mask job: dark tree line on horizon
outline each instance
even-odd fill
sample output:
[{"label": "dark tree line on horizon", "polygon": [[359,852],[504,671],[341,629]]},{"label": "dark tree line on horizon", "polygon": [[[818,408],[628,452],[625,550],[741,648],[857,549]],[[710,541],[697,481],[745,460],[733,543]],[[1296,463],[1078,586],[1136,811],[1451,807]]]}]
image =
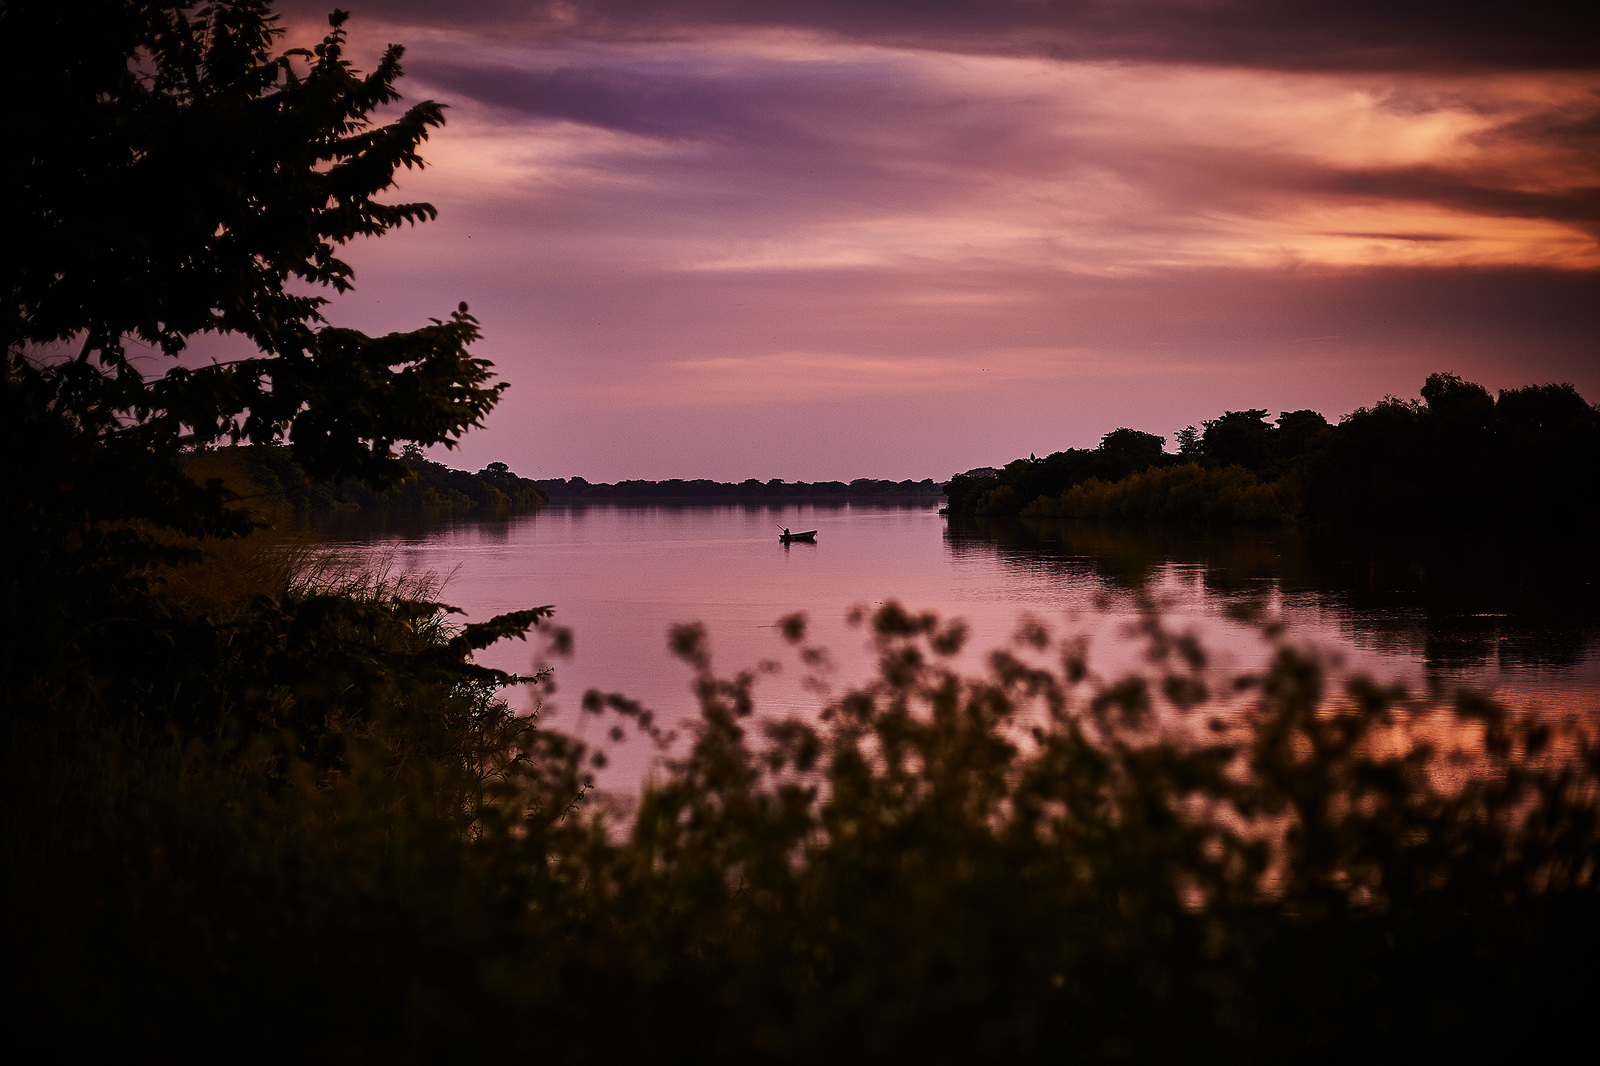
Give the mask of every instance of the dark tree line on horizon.
[{"label": "dark tree line on horizon", "polygon": [[1159,435],[1128,429],[1111,431],[1096,449],[1072,449],[953,477],[948,486],[951,513],[1232,523],[1304,522],[1388,528],[1590,529],[1600,523],[1600,412],[1569,384],[1531,385],[1494,394],[1450,373],[1435,373],[1423,384],[1420,402],[1389,397],[1331,424],[1315,410],[1289,411],[1270,421],[1266,409],[1232,411],[1176,434],[1176,453],[1167,452]]},{"label": "dark tree line on horizon", "polygon": [[747,501],[931,499],[940,495],[942,487],[931,479],[894,481],[865,478],[850,481],[796,482],[773,479],[764,482],[754,478],[736,483],[697,479],[670,479],[661,481],[633,479],[610,483],[591,483],[580,477],[567,479],[541,479],[537,483],[553,502],[604,502],[618,500],[729,499]]},{"label": "dark tree line on horizon", "polygon": [[200,450],[186,455],[183,467],[191,477],[201,482],[214,477],[249,503],[255,512],[273,519],[286,514],[313,515],[344,511],[396,511],[470,513],[478,516],[530,513],[549,501],[536,481],[514,474],[505,463],[494,462],[472,474],[428,459],[416,445],[405,445],[399,457],[407,475],[396,485],[379,489],[355,477],[329,481],[310,478],[288,448],[274,443]]}]

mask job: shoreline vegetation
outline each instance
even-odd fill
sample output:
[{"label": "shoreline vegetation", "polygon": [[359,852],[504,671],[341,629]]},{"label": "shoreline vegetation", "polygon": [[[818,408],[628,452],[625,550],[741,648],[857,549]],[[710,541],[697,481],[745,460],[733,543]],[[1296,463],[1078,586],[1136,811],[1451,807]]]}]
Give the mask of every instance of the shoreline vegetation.
[{"label": "shoreline vegetation", "polygon": [[1221,524],[1319,524],[1419,528],[1579,529],[1600,527],[1600,412],[1569,384],[1532,385],[1491,395],[1486,388],[1443,372],[1428,377],[1418,402],[1389,397],[1331,424],[1315,410],[1287,411],[1270,421],[1263,409],[1235,411],[1178,432],[1176,454],[1164,452],[1165,437],[1124,427],[1111,431],[1096,449],[1073,449],[955,475],[948,483],[949,514]]},{"label": "shoreline vegetation", "polygon": [[407,473],[397,484],[381,490],[357,479],[319,480],[309,476],[286,446],[270,443],[245,446],[230,446],[189,452],[183,458],[183,471],[199,484],[214,478],[254,515],[260,518],[354,511],[422,511],[505,515],[533,512],[549,500],[535,481],[513,474],[504,463],[493,463],[473,474],[427,459],[417,448],[404,449],[398,459]]}]

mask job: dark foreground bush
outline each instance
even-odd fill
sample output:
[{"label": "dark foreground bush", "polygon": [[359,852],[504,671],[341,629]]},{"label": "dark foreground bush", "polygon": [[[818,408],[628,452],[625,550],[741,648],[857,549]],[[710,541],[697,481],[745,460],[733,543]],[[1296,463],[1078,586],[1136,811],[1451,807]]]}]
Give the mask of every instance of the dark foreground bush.
[{"label": "dark foreground bush", "polygon": [[[12,726],[7,745],[7,945],[13,1032],[61,1053],[92,1047],[181,1059],[656,1061],[1338,1061],[1508,1054],[1584,1032],[1599,934],[1595,744],[1582,730],[1532,722],[1477,699],[1412,699],[1359,680],[1335,685],[1315,658],[1285,647],[1258,677],[1222,678],[1195,644],[1148,618],[1149,666],[1140,676],[1104,680],[1091,673],[1080,648],[1030,624],[975,677],[951,668],[963,630],[889,605],[870,618],[880,677],[801,722],[755,718],[750,674],[718,679],[698,628],[676,631],[675,647],[694,670],[701,708],[680,754],[621,819],[578,802],[591,752],[508,716],[485,690],[435,694],[448,716],[398,699],[341,733],[340,758],[318,764],[299,746],[258,734],[248,743],[103,723],[59,706],[50,725]],[[626,699],[592,695],[589,708],[660,735],[658,724]],[[429,745],[399,743],[421,716],[439,727]],[[810,662],[799,617],[784,626]]]}]

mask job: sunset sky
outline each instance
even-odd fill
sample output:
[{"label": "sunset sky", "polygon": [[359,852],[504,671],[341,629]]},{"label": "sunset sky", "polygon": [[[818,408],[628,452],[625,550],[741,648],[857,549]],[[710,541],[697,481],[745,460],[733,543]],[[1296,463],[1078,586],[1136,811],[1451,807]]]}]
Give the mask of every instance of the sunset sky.
[{"label": "sunset sky", "polygon": [[[405,175],[398,197],[433,201],[439,221],[350,248],[358,289],[333,304],[332,321],[373,331],[412,328],[467,301],[487,332],[478,349],[513,386],[488,423],[444,461],[474,469],[499,459],[527,477],[922,478],[1093,443],[1119,425],[1166,434],[1231,408],[1318,409],[1333,419],[1389,393],[1412,398],[1429,372],[1448,369],[1494,388],[1564,380],[1600,401],[1600,19],[1591,5],[1163,0],[812,0],[528,3],[515,0],[345,0],[356,63],[368,69],[384,43],[406,44],[406,97],[448,103],[448,123],[425,147],[430,168]],[[328,3],[281,3],[295,44],[313,35]]]}]

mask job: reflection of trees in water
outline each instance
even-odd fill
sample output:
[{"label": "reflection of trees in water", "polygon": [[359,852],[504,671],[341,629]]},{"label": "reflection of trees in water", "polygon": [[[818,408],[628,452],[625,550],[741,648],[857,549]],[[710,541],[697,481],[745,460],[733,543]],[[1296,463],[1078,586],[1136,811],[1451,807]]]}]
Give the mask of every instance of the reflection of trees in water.
[{"label": "reflection of trees in water", "polygon": [[1442,672],[1489,666],[1508,668],[1574,667],[1600,649],[1600,566],[1573,538],[1526,542],[1499,540],[1406,540],[1357,531],[1240,528],[1163,527],[1081,521],[953,518],[945,535],[953,555],[995,555],[1008,566],[1043,567],[1065,579],[1087,579],[1126,591],[1140,591],[1170,565],[1193,567],[1205,593],[1231,609],[1247,609],[1271,593],[1331,617],[1359,643],[1381,650],[1422,656],[1430,670]]},{"label": "reflection of trees in water", "polygon": [[338,541],[370,541],[399,539],[411,544],[418,544],[457,530],[471,530],[477,536],[498,541],[507,540],[512,524],[528,516],[496,515],[467,515],[445,511],[347,511],[307,517],[303,522],[307,535],[315,539]]}]

